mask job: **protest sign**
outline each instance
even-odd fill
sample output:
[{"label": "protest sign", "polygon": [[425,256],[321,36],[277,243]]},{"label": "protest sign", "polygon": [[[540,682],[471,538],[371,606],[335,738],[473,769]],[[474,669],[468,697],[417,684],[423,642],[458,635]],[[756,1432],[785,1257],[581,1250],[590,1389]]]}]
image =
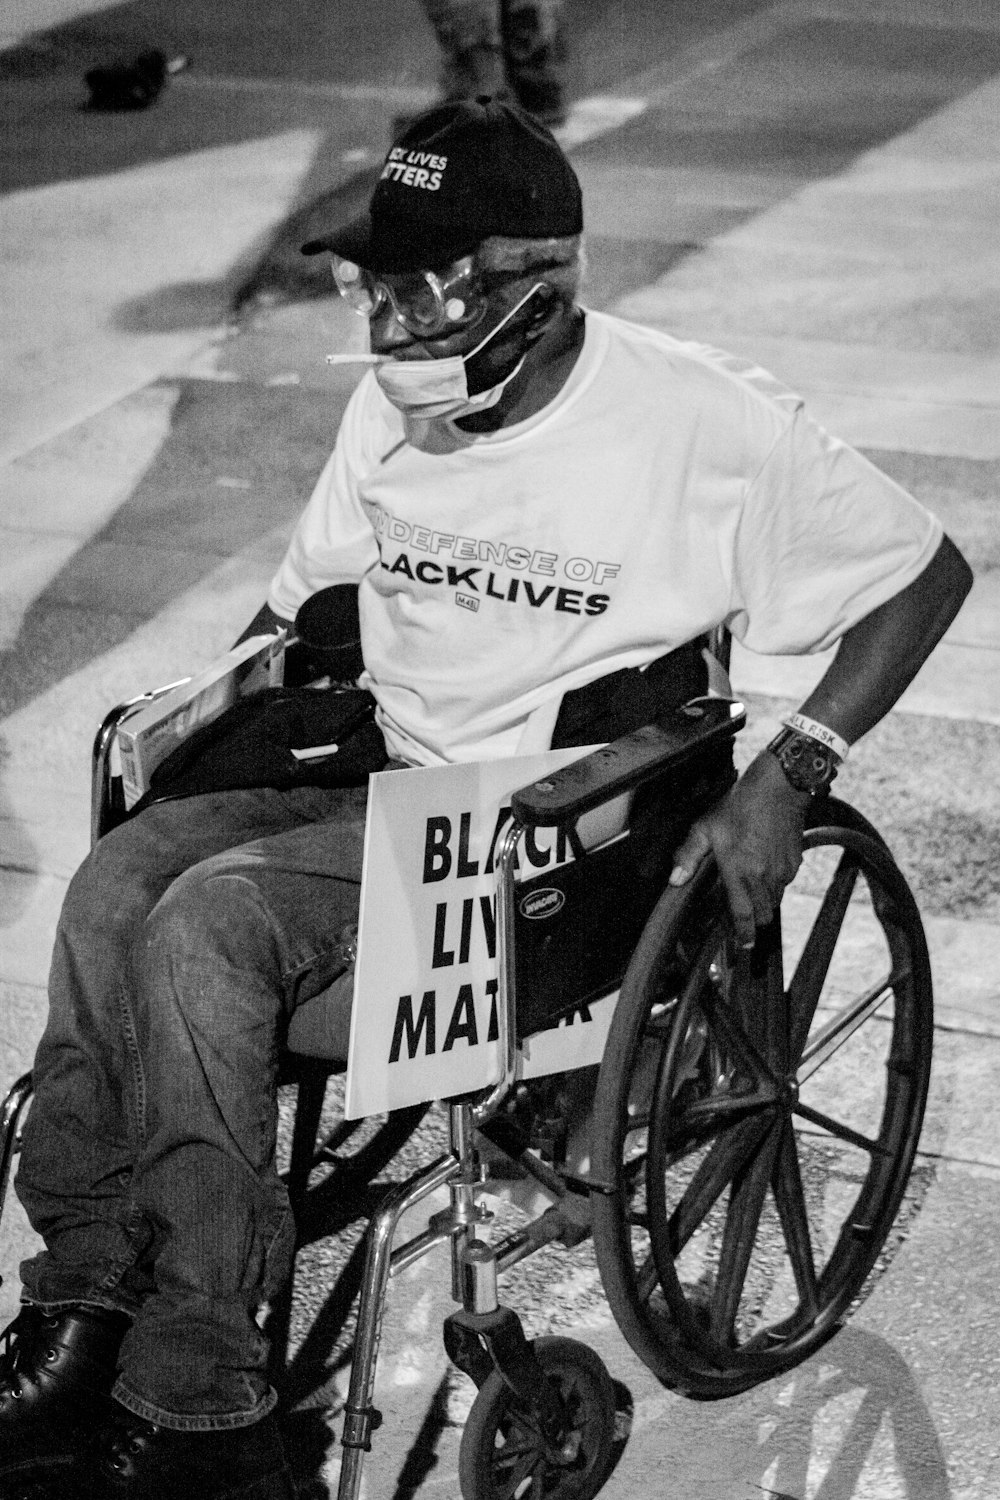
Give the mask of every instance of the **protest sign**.
[{"label": "protest sign", "polygon": [[[370,780],[355,986],[344,1114],[351,1119],[488,1087],[498,1078],[496,1006],[498,983],[495,866],[510,819],[510,794],[586,753],[578,748],[498,761],[380,773]],[[520,1052],[519,1077],[541,1076],[600,1061],[616,995],[584,1005],[554,1026],[523,1041]],[[519,851],[518,875],[537,875],[573,860],[564,835],[553,829],[530,830]],[[533,899],[532,910],[544,912],[545,900]]]}]

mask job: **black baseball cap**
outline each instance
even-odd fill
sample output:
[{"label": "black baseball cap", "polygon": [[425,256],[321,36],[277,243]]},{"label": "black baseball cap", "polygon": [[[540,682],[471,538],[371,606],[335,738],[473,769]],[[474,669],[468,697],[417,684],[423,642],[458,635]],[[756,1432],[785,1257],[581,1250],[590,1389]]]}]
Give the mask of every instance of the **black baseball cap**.
[{"label": "black baseball cap", "polygon": [[573,236],[582,232],[582,196],[579,181],[560,146],[548,130],[518,106],[490,95],[438,105],[417,118],[398,138],[389,151],[367,213],[352,222],[302,246],[304,254],[330,251],[374,271],[396,272],[443,267],[471,251],[487,237],[543,238]]}]

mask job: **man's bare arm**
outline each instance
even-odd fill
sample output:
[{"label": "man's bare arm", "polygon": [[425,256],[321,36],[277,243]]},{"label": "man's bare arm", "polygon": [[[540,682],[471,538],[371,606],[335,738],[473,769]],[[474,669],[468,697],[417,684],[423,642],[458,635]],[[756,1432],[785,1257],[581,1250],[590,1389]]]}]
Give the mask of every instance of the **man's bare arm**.
[{"label": "man's bare arm", "polygon": [[[954,619],[972,584],[972,572],[957,548],[946,536],[932,559],[917,579],[844,633],[830,667],[803,704],[801,713],[823,724],[851,744],[869,730],[892,708]],[[670,883],[684,884],[707,853],[714,853],[727,892],[738,941],[747,947],[753,944],[755,927],[768,921],[800,863],[808,796],[791,787],[775,757],[766,751],[757,756],[735,787],[695,825],[676,856]]]},{"label": "man's bare arm", "polygon": [[929,564],[916,580],[845,633],[826,673],[802,706],[802,713],[827,725],[851,744],[867,732],[891,709],[955,618],[973,582],[972,571],[959,551],[946,535]]}]

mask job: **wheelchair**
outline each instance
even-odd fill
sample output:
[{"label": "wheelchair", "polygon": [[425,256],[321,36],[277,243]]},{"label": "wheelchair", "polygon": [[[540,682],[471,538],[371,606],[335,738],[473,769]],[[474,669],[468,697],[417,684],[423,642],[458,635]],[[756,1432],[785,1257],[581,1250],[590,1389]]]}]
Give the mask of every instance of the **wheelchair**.
[{"label": "wheelchair", "polygon": [[[576,1246],[590,1235],[609,1308],[629,1345],[660,1382],[697,1400],[731,1396],[789,1370],[824,1345],[863,1296],[899,1212],[917,1149],[930,1076],[933,1029],[931,973],[920,916],[907,883],[880,834],[859,812],[833,795],[815,800],[809,813],[802,870],[751,951],[736,946],[720,878],[709,859],[683,888],[642,872],[630,830],[595,846],[580,835],[589,815],[623,797],[669,807],[705,755],[731,744],[746,715],[735,699],[697,697],[516,792],[495,862],[498,1074],[485,1090],[446,1100],[449,1150],[383,1197],[369,1220],[349,1390],[344,1409],[338,1500],[358,1500],[364,1456],[382,1419],[374,1404],[376,1364],[390,1280],[437,1246],[449,1245],[454,1310],[443,1323],[445,1352],[478,1388],[459,1445],[459,1479],[464,1500],[544,1495],[550,1500],[587,1500],[601,1490],[614,1460],[616,1399],[611,1374],[588,1345],[559,1335],[528,1339],[520,1319],[499,1297],[499,1279],[545,1245]],[[577,1151],[564,1077],[522,1080],[518,1045],[615,990],[619,993],[590,1099],[588,1150]],[[580,903],[570,938],[549,944],[523,915],[532,869],[517,853],[543,829],[560,831],[574,856],[564,894]],[[285,1074],[300,1084],[288,1179],[294,1207],[316,1162],[336,1152],[336,1138],[315,1143],[326,1083],[336,1063],[297,1055],[291,1032]],[[490,1237],[489,1180],[499,1163],[540,1186],[552,1205],[495,1241]],[[134,700],[109,713],[94,742],[92,839],[126,816],[110,760],[115,730]],[[354,1164],[361,1174],[378,1172],[413,1130],[426,1106],[391,1114]],[[0,1149],[0,1211],[32,1088],[25,1074],[4,1100]],[[404,1244],[395,1243],[403,1216],[443,1189],[449,1204]]]}]

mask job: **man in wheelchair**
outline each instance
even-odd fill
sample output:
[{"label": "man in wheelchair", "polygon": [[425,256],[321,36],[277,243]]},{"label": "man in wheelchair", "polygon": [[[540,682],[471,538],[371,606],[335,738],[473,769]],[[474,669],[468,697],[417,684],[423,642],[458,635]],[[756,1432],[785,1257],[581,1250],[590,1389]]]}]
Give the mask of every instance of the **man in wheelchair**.
[{"label": "man in wheelchair", "polygon": [[[486,98],[441,106],[417,120],[391,149],[368,216],[305,248],[331,255],[335,285],[369,325],[371,359],[253,629],[293,620],[301,603],[331,584],[358,584],[364,669],[389,764],[436,766],[611,739],[710,687],[698,640],[720,625],[761,654],[838,650],[820,684],[736,783],[696,820],[674,855],[670,883],[687,883],[706,854],[716,858],[740,944],[752,946],[798,866],[809,798],[825,792],[850,746],[890,709],[958,611],[972,575],[936,519],[856,453],[815,426],[796,398],[756,367],[580,306],[582,208],[578,180],[553,138],[516,107]],[[365,786],[221,791],[154,804],[101,839],[70,885],[54,949],[48,1023],[38,1051],[17,1190],[45,1249],[21,1267],[24,1307],[7,1336],[0,1394],[0,1488],[49,1476],[59,1495],[288,1498],[294,1491],[278,1435],[258,1312],[289,1272],[294,1230],[275,1164],[275,1082],[280,1039],[293,1009],[328,986],[344,965],[338,935],[357,913]]]}]

